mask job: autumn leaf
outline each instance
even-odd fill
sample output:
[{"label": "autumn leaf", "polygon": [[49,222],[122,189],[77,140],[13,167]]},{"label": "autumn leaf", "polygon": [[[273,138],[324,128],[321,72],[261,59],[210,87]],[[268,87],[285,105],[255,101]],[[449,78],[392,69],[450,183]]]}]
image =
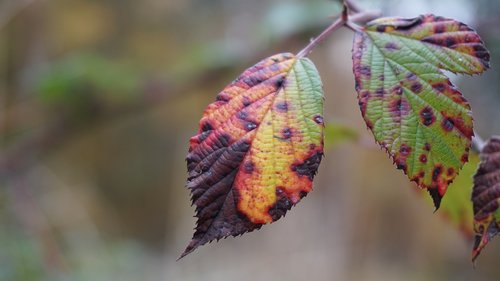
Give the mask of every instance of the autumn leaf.
[{"label": "autumn leaf", "polygon": [[481,162],[478,170],[474,178],[474,184],[472,197],[474,216],[474,225],[475,241],[472,254],[472,260],[474,261],[483,249],[493,237],[500,233],[500,211],[499,207],[500,201],[500,137],[497,136],[490,139],[480,154],[481,158]]},{"label": "autumn leaf", "polygon": [[473,232],[471,222],[473,219],[472,203],[470,200],[470,195],[472,191],[473,181],[473,176],[475,173],[479,164],[479,158],[477,154],[473,153],[469,157],[469,161],[465,163],[460,173],[450,185],[447,192],[446,196],[443,200],[440,209],[440,215],[449,221],[454,226],[461,231],[464,236],[468,239],[472,238]]},{"label": "autumn leaf", "polygon": [[194,235],[181,258],[202,245],[213,240],[242,234],[259,228],[263,225],[277,220],[312,189],[312,180],[316,173],[323,154],[323,92],[319,75],[313,63],[308,58],[299,58],[289,53],[283,53],[265,59],[248,69],[217,95],[216,101],[207,107],[201,120],[198,134],[190,139],[189,153],[187,157],[188,175],[187,187],[191,190],[192,201],[196,208],[197,223]]},{"label": "autumn leaf", "polygon": [[[443,218],[462,233],[465,239],[472,239],[473,235],[473,227],[471,223],[474,217],[470,197],[472,192],[473,182],[473,177],[476,172],[479,165],[479,159],[478,154],[472,152],[469,156],[469,160],[463,167],[459,174],[449,186],[446,194],[441,203],[439,214]],[[432,199],[427,197],[429,204],[433,204]]]},{"label": "autumn leaf", "polygon": [[472,117],[469,104],[441,70],[465,74],[478,74],[489,68],[489,54],[479,36],[468,26],[454,20],[431,15],[424,15],[413,19],[391,18],[383,18],[372,21],[355,33],[353,51],[353,66],[360,109],[367,126],[373,133],[377,142],[388,152],[397,168],[403,170],[406,175],[420,187],[429,190],[437,210],[449,184],[457,175],[463,164],[467,162],[473,133]]}]

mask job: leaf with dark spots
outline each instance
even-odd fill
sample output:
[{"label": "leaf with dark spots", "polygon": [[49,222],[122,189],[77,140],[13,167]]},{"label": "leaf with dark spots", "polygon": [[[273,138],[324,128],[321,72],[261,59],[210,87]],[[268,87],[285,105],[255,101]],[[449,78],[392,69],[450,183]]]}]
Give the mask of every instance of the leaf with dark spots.
[{"label": "leaf with dark spots", "polygon": [[[489,54],[479,36],[468,26],[457,21],[428,14],[411,19],[395,18],[380,18],[370,22],[355,33],[352,58],[359,103],[363,118],[379,144],[388,152],[397,168],[403,170],[405,174],[421,188],[428,189],[437,208],[449,185],[457,175],[467,158],[473,132],[472,116],[469,103],[453,85],[443,71],[466,74],[480,74],[489,67]],[[406,154],[403,144],[411,148],[411,153]],[[454,173],[446,173],[451,167]],[[418,176],[423,171],[426,177]]]},{"label": "leaf with dark spots", "polygon": [[480,253],[493,237],[500,234],[500,144],[500,136],[495,136],[490,139],[480,154],[481,162],[477,171],[474,177],[474,184],[472,194],[472,198],[474,217],[474,231],[475,239],[472,254],[472,260],[474,261]]},{"label": "leaf with dark spots", "polygon": [[[203,244],[229,236],[236,236],[259,228],[280,218],[294,205],[312,189],[312,181],[320,163],[323,150],[323,93],[320,78],[312,62],[306,58],[297,58],[292,54],[284,53],[265,59],[248,69],[218,94],[215,102],[208,106],[200,123],[198,134],[190,139],[189,153],[186,158],[188,169],[187,187],[191,190],[191,199],[196,208],[197,223],[194,236],[181,257],[185,256]],[[293,165],[296,171],[290,170]]]},{"label": "leaf with dark spots", "polygon": [[292,171],[296,173],[299,176],[306,176],[312,181],[317,171],[323,155],[322,151],[317,151],[309,157],[305,159],[305,160],[298,164],[293,164],[292,167]]},{"label": "leaf with dark spots", "polygon": [[[476,172],[479,164],[479,158],[477,154],[471,154],[471,160],[465,164],[460,173],[450,185],[446,194],[446,195],[440,203],[439,216],[456,228],[464,237],[466,239],[470,241],[473,237],[473,230],[472,226],[473,216],[472,203],[470,199],[473,185],[473,176]],[[450,170],[445,173],[454,173],[457,171]],[[435,194],[435,198],[439,200],[439,194]],[[418,177],[424,178],[426,174],[423,174]],[[431,200],[427,200],[431,204],[435,203]],[[432,193],[430,199],[432,199]]]}]

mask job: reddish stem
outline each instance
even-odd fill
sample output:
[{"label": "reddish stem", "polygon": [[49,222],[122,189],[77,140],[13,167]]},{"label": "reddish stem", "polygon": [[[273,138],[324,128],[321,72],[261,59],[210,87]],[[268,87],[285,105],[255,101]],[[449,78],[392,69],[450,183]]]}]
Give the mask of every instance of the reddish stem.
[{"label": "reddish stem", "polygon": [[363,22],[367,22],[379,17],[380,17],[381,13],[377,11],[363,12],[357,13],[350,16],[346,19],[346,7],[344,7],[344,13],[343,11],[344,16],[342,16],[336,20],[315,38],[304,48],[297,54],[297,58],[302,58],[307,56],[312,50],[329,36],[333,32],[343,26],[346,25],[351,28],[355,26],[352,22],[356,21]]}]

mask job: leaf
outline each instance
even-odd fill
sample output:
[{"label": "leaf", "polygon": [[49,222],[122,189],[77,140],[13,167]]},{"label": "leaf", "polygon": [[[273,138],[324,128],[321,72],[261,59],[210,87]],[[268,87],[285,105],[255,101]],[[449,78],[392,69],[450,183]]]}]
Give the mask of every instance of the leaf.
[{"label": "leaf", "polygon": [[282,53],[265,59],[247,70],[217,95],[216,101],[208,106],[200,123],[198,134],[190,139],[189,153],[187,157],[188,175],[187,187],[191,190],[192,201],[196,208],[197,224],[193,238],[180,258],[202,245],[213,240],[242,234],[259,228],[264,224],[276,221],[312,189],[312,180],[316,173],[323,154],[323,94],[321,80],[313,63],[308,58],[298,58],[289,53]]},{"label": "leaf", "polygon": [[472,120],[469,103],[442,72],[442,70],[467,74],[478,74],[489,68],[489,54],[480,38],[470,27],[457,21],[432,15],[424,15],[413,19],[391,18],[382,18],[371,22],[355,34],[353,50],[353,66],[360,109],[367,126],[373,133],[377,142],[387,151],[398,168],[420,187],[429,190],[437,210],[446,190],[468,158],[473,132]]},{"label": "leaf", "polygon": [[476,259],[482,250],[489,242],[493,237],[500,233],[500,211],[499,207],[500,201],[500,135],[490,139],[480,154],[481,162],[478,170],[474,178],[474,184],[472,197],[474,216],[474,225],[475,241],[472,254],[472,261]]},{"label": "leaf", "polygon": [[469,239],[473,237],[473,230],[471,222],[473,219],[472,203],[470,199],[470,196],[472,192],[473,182],[473,177],[479,164],[479,156],[473,153],[469,155],[469,160],[463,167],[460,173],[450,185],[447,191],[446,197],[443,198],[440,208],[440,215],[461,231],[465,238]]}]

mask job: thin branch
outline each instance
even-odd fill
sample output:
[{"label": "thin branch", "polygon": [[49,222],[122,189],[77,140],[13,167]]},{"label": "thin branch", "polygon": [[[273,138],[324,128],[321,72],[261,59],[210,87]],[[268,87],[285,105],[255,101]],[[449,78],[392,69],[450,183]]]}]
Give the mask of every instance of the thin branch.
[{"label": "thin branch", "polygon": [[301,58],[307,56],[312,50],[314,48],[330,35],[331,33],[339,28],[344,25],[344,20],[343,22],[342,18],[339,18],[336,20],[329,26],[318,36],[314,39],[304,48],[297,54],[297,58]]},{"label": "thin branch", "polygon": [[[307,56],[312,50],[329,36],[333,32],[343,26],[350,21],[355,22],[367,22],[380,17],[381,13],[378,11],[369,11],[365,12],[361,12],[350,16],[346,22],[345,17],[341,17],[336,20],[329,26],[319,35],[315,38],[305,47],[297,54],[297,57],[300,58]],[[345,8],[344,13],[345,15]]]}]

